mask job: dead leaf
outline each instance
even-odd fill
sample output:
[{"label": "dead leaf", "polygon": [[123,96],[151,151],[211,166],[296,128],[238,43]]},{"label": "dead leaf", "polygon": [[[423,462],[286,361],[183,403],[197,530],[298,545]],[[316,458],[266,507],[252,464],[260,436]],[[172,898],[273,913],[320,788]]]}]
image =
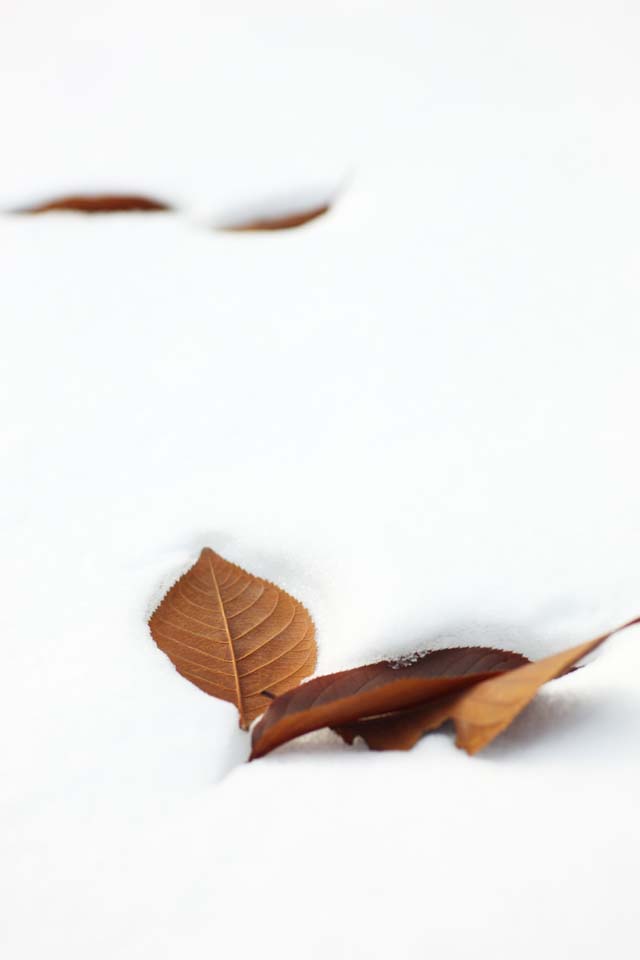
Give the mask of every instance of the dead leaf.
[{"label": "dead leaf", "polygon": [[439,727],[451,718],[451,707],[459,695],[455,694],[430,701],[424,705],[408,709],[400,710],[382,716],[359,720],[353,723],[332,728],[346,741],[350,746],[359,735],[372,750],[409,750],[421,739],[424,734]]},{"label": "dead leaf", "polygon": [[326,726],[339,727],[357,720],[420,704],[461,690],[495,674],[527,662],[527,658],[521,655],[491,648],[470,647],[434,651],[411,663],[400,664],[384,661],[316,678],[273,700],[253,731],[251,759],[256,759],[288,741],[303,734]]},{"label": "dead leaf", "polygon": [[637,618],[588,642],[516,669],[499,677],[480,683],[455,702],[450,711],[456,727],[456,745],[473,755],[494,740],[531,701],[543,684],[566,673],[577,663],[617,632],[640,622]]},{"label": "dead leaf", "polygon": [[235,224],[220,227],[219,229],[229,232],[264,231],[273,231],[284,230],[299,227],[327,213],[331,209],[328,203],[302,211],[298,211],[271,217],[263,217]]},{"label": "dead leaf", "polygon": [[69,211],[90,214],[126,212],[154,212],[170,210],[169,206],[157,200],[139,195],[120,195],[99,194],[95,195],[74,195],[58,198],[17,211],[21,213],[38,214],[59,211]]},{"label": "dead leaf", "polygon": [[335,729],[347,743],[352,743],[357,736],[361,736],[370,748],[376,750],[396,749],[405,750],[414,746],[424,733],[436,729],[448,720],[453,720],[456,728],[456,745],[471,754],[477,753],[498,736],[531,701],[543,684],[572,671],[576,663],[594,650],[615,633],[640,622],[640,617],[591,641],[535,662],[524,665],[478,683],[460,693],[424,704],[416,708],[401,710],[371,719],[362,719]]},{"label": "dead leaf", "polygon": [[235,704],[239,712],[240,726],[246,730],[254,718],[263,712],[268,700],[261,692],[266,689],[279,695],[295,686],[315,669],[317,651],[312,620],[304,606],[277,586],[248,572],[226,560],[209,548],[204,548],[194,566],[177,581],[150,618],[149,624],[154,641],[170,658],[180,673],[207,693]]}]

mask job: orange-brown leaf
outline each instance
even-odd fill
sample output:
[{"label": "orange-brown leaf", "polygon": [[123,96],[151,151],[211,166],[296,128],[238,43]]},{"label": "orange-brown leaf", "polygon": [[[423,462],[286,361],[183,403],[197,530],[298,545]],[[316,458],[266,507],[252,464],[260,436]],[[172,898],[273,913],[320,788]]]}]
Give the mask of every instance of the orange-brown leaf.
[{"label": "orange-brown leaf", "polygon": [[154,641],[170,658],[180,673],[207,693],[235,704],[238,708],[241,728],[247,729],[252,720],[263,712],[269,701],[263,694],[264,689],[281,695],[314,671],[317,651],[312,620],[304,606],[277,586],[248,572],[226,560],[209,548],[204,548],[194,566],[177,581],[150,618],[149,624]]},{"label": "orange-brown leaf", "polygon": [[154,212],[170,210],[169,206],[162,202],[151,198],[139,195],[127,195],[97,194],[95,195],[71,195],[53,199],[18,211],[24,213],[36,214],[59,211],[68,211],[91,214],[126,212]]},{"label": "orange-brown leaf", "polygon": [[456,728],[456,745],[471,754],[477,753],[501,733],[535,696],[540,687],[545,683],[566,673],[578,662],[594,650],[615,633],[639,622],[638,618],[590,641],[516,669],[498,678],[494,678],[479,684],[455,702],[450,713]]},{"label": "orange-brown leaf", "polygon": [[528,662],[522,655],[489,648],[456,648],[432,652],[411,663],[400,664],[384,661],[316,678],[279,697],[270,704],[264,716],[253,730],[251,760],[260,757],[295,737],[326,726],[339,727],[360,719],[415,705],[459,691],[496,673]]}]

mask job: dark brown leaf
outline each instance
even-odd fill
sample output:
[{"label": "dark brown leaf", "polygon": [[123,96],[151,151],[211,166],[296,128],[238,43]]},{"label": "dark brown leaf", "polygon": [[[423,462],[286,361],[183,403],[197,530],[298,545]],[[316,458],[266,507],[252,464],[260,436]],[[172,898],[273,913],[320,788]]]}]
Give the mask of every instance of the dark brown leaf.
[{"label": "dark brown leaf", "polygon": [[277,586],[248,572],[224,559],[209,548],[204,548],[194,566],[177,581],[150,618],[149,624],[154,641],[170,658],[180,673],[207,693],[235,704],[239,712],[241,728],[247,729],[251,721],[265,710],[268,700],[261,692],[266,689],[278,695],[295,686],[315,669],[317,651],[312,620],[304,606]]},{"label": "dark brown leaf", "polygon": [[472,647],[434,651],[411,663],[395,663],[384,661],[313,679],[273,701],[253,731],[251,759],[256,759],[297,736],[326,726],[337,727],[361,719],[416,705],[457,692],[497,673],[528,662],[523,655],[490,648]]},{"label": "dark brown leaf", "polygon": [[364,719],[335,729],[347,743],[352,743],[357,736],[361,736],[372,750],[409,749],[427,732],[436,729],[448,720],[454,720],[457,736],[456,745],[471,754],[477,753],[497,737],[531,701],[544,683],[574,670],[574,665],[615,633],[639,622],[634,620],[589,642],[535,662],[521,666],[479,683],[463,692],[407,710],[402,710],[372,719]]},{"label": "dark brown leaf", "polygon": [[98,194],[96,195],[72,195],[58,198],[17,211],[21,213],[38,214],[59,211],[68,211],[91,214],[126,212],[154,212],[170,210],[169,206],[164,203],[148,197],[137,195],[122,195]]},{"label": "dark brown leaf", "polygon": [[408,709],[403,709],[377,717],[359,720],[352,723],[333,728],[350,746],[359,735],[372,750],[409,750],[429,731],[436,729],[451,718],[451,707],[460,694],[455,694],[432,700],[423,705]]}]

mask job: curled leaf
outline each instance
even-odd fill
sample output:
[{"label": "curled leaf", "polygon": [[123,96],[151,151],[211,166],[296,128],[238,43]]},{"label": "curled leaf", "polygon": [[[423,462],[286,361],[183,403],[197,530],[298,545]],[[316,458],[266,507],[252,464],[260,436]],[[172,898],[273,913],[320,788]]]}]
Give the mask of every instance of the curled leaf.
[{"label": "curled leaf", "polygon": [[384,661],[316,678],[277,698],[270,704],[265,714],[253,730],[251,760],[260,757],[299,735],[327,726],[338,727],[364,717],[369,717],[412,706],[459,691],[492,675],[528,662],[522,655],[489,648],[471,647],[434,651],[411,663],[401,664]]},{"label": "curled leaf", "polygon": [[479,684],[455,702],[450,713],[456,728],[456,745],[474,755],[495,739],[531,701],[543,684],[570,671],[573,666],[617,632],[640,622],[637,618],[593,640],[516,669],[498,678],[494,678]]},{"label": "curled leaf", "polygon": [[498,676],[487,679],[462,692],[409,709],[400,710],[372,719],[362,719],[335,729],[347,743],[352,743],[357,736],[361,736],[372,750],[409,749],[426,733],[437,728],[449,720],[453,720],[456,728],[456,745],[471,754],[477,753],[495,739],[531,701],[543,684],[572,671],[575,664],[594,650],[615,633],[640,622],[639,618],[584,644],[579,645],[538,661],[518,666]]},{"label": "curled leaf", "polygon": [[149,625],[154,641],[167,654],[180,673],[207,693],[235,704],[238,709],[240,726],[246,730],[254,718],[263,712],[268,701],[262,692],[267,689],[278,695],[295,686],[314,670],[317,651],[312,620],[304,606],[280,588],[226,560],[209,548],[204,548],[197,562],[173,586],[150,618]]},{"label": "curled leaf", "polygon": [[20,213],[38,214],[59,211],[68,211],[91,214],[126,212],[156,212],[170,210],[169,206],[160,201],[140,195],[125,195],[98,194],[94,195],[72,195],[58,198],[20,210]]}]

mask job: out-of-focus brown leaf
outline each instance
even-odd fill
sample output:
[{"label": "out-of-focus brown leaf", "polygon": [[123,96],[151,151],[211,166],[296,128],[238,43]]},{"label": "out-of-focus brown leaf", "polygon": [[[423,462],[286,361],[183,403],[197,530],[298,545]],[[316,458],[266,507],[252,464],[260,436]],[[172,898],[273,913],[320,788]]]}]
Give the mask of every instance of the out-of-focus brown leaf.
[{"label": "out-of-focus brown leaf", "polygon": [[495,739],[531,701],[543,684],[572,671],[576,663],[594,650],[615,633],[640,622],[640,617],[591,641],[535,662],[527,664],[481,682],[462,692],[409,709],[401,710],[371,719],[362,719],[335,729],[347,743],[352,743],[357,736],[361,736],[372,750],[409,749],[427,732],[436,729],[448,720],[453,720],[456,728],[456,745],[474,755]]},{"label": "out-of-focus brown leaf", "polygon": [[457,692],[492,675],[529,662],[522,655],[484,647],[471,647],[435,651],[412,662],[399,664],[385,661],[313,679],[272,701],[263,717],[253,730],[251,759],[256,759],[288,741],[303,734],[326,726],[339,727],[357,720],[416,705]]},{"label": "out-of-focus brown leaf", "polygon": [[21,213],[38,214],[59,211],[68,211],[91,214],[126,212],[156,212],[170,210],[168,205],[160,201],[140,195],[123,195],[97,194],[95,195],[72,195],[58,198],[17,211]]},{"label": "out-of-focus brown leaf", "polygon": [[232,232],[261,231],[277,231],[295,228],[303,225],[327,213],[330,209],[329,203],[303,210],[271,217],[263,217],[220,227],[221,230]]},{"label": "out-of-focus brown leaf", "polygon": [[269,700],[261,693],[266,689],[278,695],[295,686],[315,669],[317,651],[312,620],[304,606],[280,588],[229,562],[209,548],[204,548],[194,566],[175,583],[150,618],[149,624],[154,641],[170,658],[180,673],[207,693],[235,704],[239,712],[240,725],[244,730],[264,709]]}]

